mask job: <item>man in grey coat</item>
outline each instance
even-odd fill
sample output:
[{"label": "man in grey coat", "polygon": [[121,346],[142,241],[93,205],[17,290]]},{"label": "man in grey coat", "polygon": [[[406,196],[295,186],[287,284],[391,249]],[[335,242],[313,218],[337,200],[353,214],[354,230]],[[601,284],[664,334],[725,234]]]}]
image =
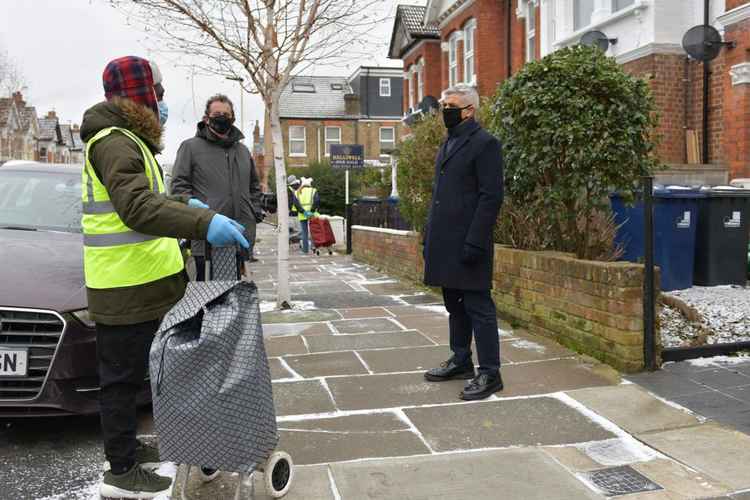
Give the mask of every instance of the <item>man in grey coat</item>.
[{"label": "man in grey coat", "polygon": [[[236,220],[246,228],[245,236],[251,244],[250,252],[242,256],[246,260],[252,259],[252,248],[256,233],[256,224],[262,220],[261,191],[259,176],[248,148],[240,142],[244,137],[241,131],[234,126],[235,115],[233,105],[227,96],[217,94],[207,101],[203,120],[197,124],[196,136],[181,143],[173,168],[172,193],[188,195],[205,203],[213,210]],[[197,280],[204,280],[205,262],[204,242],[194,242],[192,244],[192,253],[196,260]]]}]

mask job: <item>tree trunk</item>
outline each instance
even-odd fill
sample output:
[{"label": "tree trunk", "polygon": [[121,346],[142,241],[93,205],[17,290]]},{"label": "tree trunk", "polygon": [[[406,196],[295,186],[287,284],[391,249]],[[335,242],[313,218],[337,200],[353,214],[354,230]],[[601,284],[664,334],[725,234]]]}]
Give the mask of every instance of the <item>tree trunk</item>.
[{"label": "tree trunk", "polygon": [[282,131],[279,113],[279,92],[274,92],[269,106],[267,102],[270,119],[276,187],[278,209],[277,276],[277,307],[282,308],[288,308],[291,301],[288,264],[289,252],[289,238],[288,201],[284,155],[284,149]]}]

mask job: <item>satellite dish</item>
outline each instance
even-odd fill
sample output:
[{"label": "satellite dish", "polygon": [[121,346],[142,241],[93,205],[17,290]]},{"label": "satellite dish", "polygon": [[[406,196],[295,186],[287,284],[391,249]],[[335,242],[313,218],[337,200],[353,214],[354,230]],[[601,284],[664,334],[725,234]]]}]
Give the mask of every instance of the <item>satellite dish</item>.
[{"label": "satellite dish", "polygon": [[439,101],[434,97],[429,95],[424,97],[420,103],[419,102],[418,108],[425,114],[439,109]]},{"label": "satellite dish", "polygon": [[723,46],[728,46],[732,48],[736,46],[736,42],[726,42],[722,41],[721,35],[713,26],[707,25],[699,25],[692,28],[685,33],[682,42],[682,46],[691,58],[704,62],[713,60],[718,56]]},{"label": "satellite dish", "polygon": [[594,31],[589,31],[583,34],[580,40],[581,45],[592,47],[596,47],[605,52],[609,49],[609,46],[617,43],[617,38],[609,38],[603,33],[601,31],[593,30]]}]

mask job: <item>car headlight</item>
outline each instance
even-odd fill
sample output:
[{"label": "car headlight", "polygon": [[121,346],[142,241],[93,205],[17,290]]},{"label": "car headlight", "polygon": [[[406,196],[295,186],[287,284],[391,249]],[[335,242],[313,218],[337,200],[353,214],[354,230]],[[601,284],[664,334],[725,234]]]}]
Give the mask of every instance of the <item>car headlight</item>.
[{"label": "car headlight", "polygon": [[84,310],[74,311],[71,314],[79,321],[88,328],[95,329],[95,323],[90,317],[88,309],[82,309]]}]

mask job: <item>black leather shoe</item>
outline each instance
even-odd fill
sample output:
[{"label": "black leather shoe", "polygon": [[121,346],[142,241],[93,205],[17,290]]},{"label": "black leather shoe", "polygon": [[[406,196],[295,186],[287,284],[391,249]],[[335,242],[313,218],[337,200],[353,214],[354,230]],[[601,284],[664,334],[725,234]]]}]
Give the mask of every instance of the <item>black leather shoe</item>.
[{"label": "black leather shoe", "polygon": [[503,390],[503,384],[502,377],[498,371],[496,375],[483,373],[471,380],[460,394],[460,398],[464,400],[478,400],[487,398],[494,393]]},{"label": "black leather shoe", "polygon": [[426,380],[434,382],[438,382],[456,379],[471,379],[475,377],[474,368],[472,364],[457,365],[453,357],[447,361],[443,362],[440,367],[431,369],[424,374]]}]

